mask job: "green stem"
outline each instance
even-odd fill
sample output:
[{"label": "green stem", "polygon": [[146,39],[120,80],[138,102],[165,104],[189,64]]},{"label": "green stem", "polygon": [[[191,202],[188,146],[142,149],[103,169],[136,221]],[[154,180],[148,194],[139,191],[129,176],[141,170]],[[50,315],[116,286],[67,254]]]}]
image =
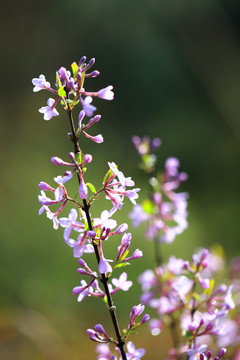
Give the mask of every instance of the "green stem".
[{"label": "green stem", "polygon": [[[108,307],[114,328],[117,339],[117,345],[121,352],[122,360],[127,360],[126,353],[124,347],[125,342],[123,341],[118,323],[115,306],[113,305],[113,301],[109,290],[108,283],[108,279],[103,272],[101,275],[101,281],[103,285],[105,294],[107,298]],[[74,144],[75,154],[76,156],[81,150],[77,138],[71,110],[68,110],[68,114],[70,122],[72,133],[72,140]],[[86,200],[83,200],[83,209],[86,215],[87,220],[88,224],[89,230],[93,230],[90,212],[89,211],[89,206]],[[98,265],[100,261],[100,256],[98,246],[94,243],[94,239],[92,239],[92,242]],[[78,180],[79,184],[81,183],[79,172],[77,172]]]}]

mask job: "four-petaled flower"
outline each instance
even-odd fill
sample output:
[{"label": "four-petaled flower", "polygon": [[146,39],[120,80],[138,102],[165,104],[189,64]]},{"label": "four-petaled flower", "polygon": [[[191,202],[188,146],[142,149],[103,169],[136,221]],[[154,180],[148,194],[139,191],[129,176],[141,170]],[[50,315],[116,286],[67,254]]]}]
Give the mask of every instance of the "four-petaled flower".
[{"label": "four-petaled flower", "polygon": [[50,87],[50,83],[46,81],[46,80],[45,76],[41,74],[39,77],[40,78],[36,78],[32,79],[32,82],[34,86],[33,91],[36,92],[37,92],[44,89],[49,89]]},{"label": "four-petaled flower", "polygon": [[44,120],[49,120],[53,117],[56,116],[60,115],[59,114],[55,107],[56,105],[56,101],[54,99],[50,98],[47,101],[47,106],[39,108],[39,112],[44,114]]}]

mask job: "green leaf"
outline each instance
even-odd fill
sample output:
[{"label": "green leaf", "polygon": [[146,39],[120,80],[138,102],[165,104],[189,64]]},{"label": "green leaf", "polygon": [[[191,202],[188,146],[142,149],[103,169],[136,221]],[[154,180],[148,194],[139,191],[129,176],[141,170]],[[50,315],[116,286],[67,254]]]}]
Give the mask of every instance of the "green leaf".
[{"label": "green leaf", "polygon": [[73,62],[71,65],[72,70],[74,77],[76,77],[78,70],[78,66],[76,62]]},{"label": "green leaf", "polygon": [[130,331],[133,332],[142,324],[139,322],[134,325],[132,326],[134,327],[131,327]]},{"label": "green leaf", "polygon": [[104,177],[103,182],[104,185],[106,182],[114,173],[110,168]]},{"label": "green leaf", "polygon": [[194,291],[193,295],[192,295],[195,300],[196,300],[200,303],[201,302],[201,298],[199,294],[195,292]]},{"label": "green leaf", "polygon": [[77,101],[73,101],[73,104],[74,106],[78,104],[79,102],[79,100],[75,100]]},{"label": "green leaf", "polygon": [[100,225],[97,229],[95,228],[96,233],[96,237],[100,237],[101,231]]},{"label": "green leaf", "polygon": [[127,256],[129,254],[129,250],[126,250],[122,256],[119,260],[120,261],[124,260]]},{"label": "green leaf", "polygon": [[124,267],[128,265],[130,265],[130,263],[119,263],[114,266],[115,269],[118,268]]},{"label": "green leaf", "polygon": [[78,164],[81,164],[83,161],[84,157],[81,151],[80,152],[76,154],[76,160]]},{"label": "green leaf", "polygon": [[108,304],[107,296],[105,295],[103,300],[104,300],[105,303]]},{"label": "green leaf", "polygon": [[66,91],[64,89],[65,85],[61,86],[58,90],[58,95],[62,97],[65,97],[66,95]]},{"label": "green leaf", "polygon": [[83,87],[84,86],[85,76],[85,72],[82,72],[82,81],[81,86]]},{"label": "green leaf", "polygon": [[88,182],[87,184],[86,182],[86,184],[93,193],[96,193],[96,189],[95,189],[94,185]]},{"label": "green leaf", "polygon": [[58,88],[60,88],[62,85],[58,72],[56,72],[56,83]]}]

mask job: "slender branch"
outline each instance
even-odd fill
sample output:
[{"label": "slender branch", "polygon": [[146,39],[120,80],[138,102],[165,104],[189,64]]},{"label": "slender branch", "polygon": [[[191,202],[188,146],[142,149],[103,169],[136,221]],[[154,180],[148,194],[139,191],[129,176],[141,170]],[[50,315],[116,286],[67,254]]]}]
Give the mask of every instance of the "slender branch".
[{"label": "slender branch", "polygon": [[[118,342],[117,345],[120,350],[121,354],[123,360],[127,360],[127,359],[124,347],[125,342],[123,340],[120,331],[117,318],[115,305],[114,307],[113,302],[109,289],[108,284],[108,279],[103,272],[101,275],[101,281],[104,287],[104,291],[107,298],[108,307],[111,317]],[[71,110],[68,110],[68,112],[72,133],[72,140],[74,144],[75,155],[81,152],[80,148],[77,137],[76,138],[76,133]],[[83,200],[83,209],[86,215],[87,220],[88,224],[89,230],[93,230],[90,212],[89,211],[89,206],[86,200]],[[99,264],[100,260],[100,256],[98,246],[94,243],[94,239],[92,239],[92,243],[98,264]],[[78,179],[79,183],[81,182],[79,172],[77,172]]]}]

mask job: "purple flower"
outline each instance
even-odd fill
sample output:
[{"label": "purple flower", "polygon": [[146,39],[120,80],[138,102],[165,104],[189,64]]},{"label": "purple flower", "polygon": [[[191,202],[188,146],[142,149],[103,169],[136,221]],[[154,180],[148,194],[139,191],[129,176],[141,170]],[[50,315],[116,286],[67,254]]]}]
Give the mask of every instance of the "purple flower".
[{"label": "purple flower", "polygon": [[155,138],[151,141],[150,137],[148,136],[144,136],[142,140],[141,140],[139,136],[133,136],[132,139],[132,141],[138,152],[140,156],[147,155],[145,154],[150,154],[156,151],[161,144],[161,140],[159,138]]},{"label": "purple flower", "polygon": [[149,290],[158,283],[157,279],[153,271],[151,270],[146,270],[139,276],[138,280],[142,287],[142,291],[144,291],[144,292]]},{"label": "purple flower", "polygon": [[112,272],[112,268],[109,263],[109,262],[113,260],[109,259],[105,259],[103,256],[100,260],[98,267],[100,274],[110,273]]},{"label": "purple flower", "polygon": [[117,223],[115,220],[110,218],[110,213],[106,210],[104,210],[101,214],[100,218],[94,218],[93,223],[94,228],[98,228],[99,227],[107,229],[112,229],[116,227]]},{"label": "purple flower", "polygon": [[[47,197],[44,191],[42,189],[41,191],[41,195],[38,196],[39,201],[42,206],[40,209],[38,214],[40,215],[45,211],[48,218],[52,220],[54,229],[58,228],[59,221],[58,221],[57,217],[64,208],[66,205],[68,197],[66,189],[64,185],[60,185],[57,189],[54,189],[47,184],[48,183],[40,182],[39,186],[41,190],[43,187],[45,190],[54,192],[54,196],[56,198],[53,200]],[[54,213],[50,210],[48,206],[55,204],[60,204],[58,203],[62,203],[62,204],[58,210]]]},{"label": "purple flower", "polygon": [[224,301],[224,305],[225,305],[227,309],[233,309],[235,308],[235,304],[232,297],[232,293],[233,285],[230,285],[225,296]]},{"label": "purple flower", "polygon": [[112,90],[113,88],[113,86],[109,85],[111,86],[107,86],[107,87],[102,89],[97,92],[97,96],[102,99],[109,100],[113,100],[114,96],[114,94]]},{"label": "purple flower", "polygon": [[66,171],[64,174],[64,176],[58,176],[54,178],[54,180],[57,184],[62,185],[72,179],[73,175],[74,174],[70,171]]},{"label": "purple flower", "polygon": [[60,75],[61,79],[62,80],[66,82],[68,82],[71,74],[69,73],[71,72],[67,71],[65,67],[61,67],[58,71],[59,75]]},{"label": "purple flower", "polygon": [[85,74],[85,77],[89,77],[94,78],[96,77],[101,73],[97,70],[92,71],[91,73]]},{"label": "purple flower", "polygon": [[85,99],[80,98],[83,110],[84,110],[87,117],[89,117],[93,116],[94,111],[96,111],[96,107],[92,105],[91,106],[92,101],[92,97],[87,95]]},{"label": "purple flower", "polygon": [[124,291],[128,291],[129,289],[132,285],[133,284],[132,281],[127,281],[127,274],[128,273],[124,272],[120,275],[119,279],[115,278],[112,279],[112,283],[115,287],[115,288],[112,292],[112,294],[119,290],[120,289]]},{"label": "purple flower", "polygon": [[[134,182],[130,177],[126,178],[125,177],[121,171],[119,171],[115,163],[109,163],[111,162],[108,163],[110,170],[110,175],[108,179],[106,181],[104,185],[104,190],[106,194],[107,199],[111,200],[114,206],[113,212],[117,210],[115,209],[119,209],[122,207],[123,203],[124,196],[128,197],[132,203],[136,204],[135,199],[138,198],[138,194],[136,193],[141,189],[137,188],[130,190],[126,190],[126,187],[130,186],[134,186]],[[116,177],[118,177],[118,182],[116,178]]]},{"label": "purple flower", "polygon": [[203,345],[205,344],[201,345],[197,345],[187,351],[188,360],[199,360],[199,356],[197,356],[201,353],[205,352],[206,348],[207,350],[207,345]]},{"label": "purple flower", "polygon": [[184,264],[184,260],[180,258],[178,259],[177,260],[175,256],[170,256],[168,262],[168,266],[167,264],[169,271],[176,275],[180,275],[182,271]]},{"label": "purple flower", "polygon": [[98,345],[97,344],[96,350],[98,353],[98,360],[112,360],[112,355],[108,345],[103,343]]},{"label": "purple flower", "polygon": [[138,316],[140,316],[143,311],[144,311],[145,307],[144,305],[140,304],[136,306],[133,306],[133,307],[130,313],[129,318],[129,327],[132,327],[135,322],[135,320],[136,320]]},{"label": "purple flower", "polygon": [[81,286],[74,287],[73,290],[73,295],[78,295],[78,297],[77,301],[80,302],[87,296],[91,295],[93,289],[91,287],[96,280],[94,279],[88,284],[83,280],[81,280]]},{"label": "purple flower", "polygon": [[129,257],[127,257],[123,260],[126,261],[128,261],[137,259],[142,257],[143,256],[143,252],[141,250],[137,249],[136,249],[133,254]]},{"label": "purple flower", "polygon": [[155,152],[161,145],[161,139],[159,138],[154,138],[151,143],[150,146],[150,153]]},{"label": "purple flower", "polygon": [[94,249],[92,245],[90,244],[85,244],[86,240],[86,236],[87,234],[86,232],[83,234],[79,234],[79,235],[76,242],[75,240],[69,238],[65,239],[66,244],[73,248],[73,254],[74,258],[79,258],[85,253],[93,253],[94,251]]},{"label": "purple flower", "polygon": [[50,98],[47,101],[47,106],[39,108],[39,112],[44,114],[44,120],[50,120],[52,117],[60,115],[56,109],[55,110],[56,102],[54,99]]},{"label": "purple flower", "polygon": [[79,116],[79,127],[78,131],[80,131],[88,138],[97,143],[101,143],[104,141],[102,136],[103,135],[99,134],[95,136],[92,136],[88,134],[85,130],[89,128],[91,126],[96,123],[100,120],[101,116],[99,115],[94,116],[94,118],[92,118],[88,121],[87,125],[82,125],[82,121],[85,115],[85,111],[83,110],[81,110]]},{"label": "purple flower", "polygon": [[163,186],[163,190],[167,192],[177,189],[181,182],[187,180],[187,174],[182,172],[183,173],[179,173],[178,170],[180,164],[178,159],[173,157],[171,157],[166,160],[165,167],[164,181]]},{"label": "purple flower", "polygon": [[84,232],[85,228],[84,224],[80,222],[77,221],[77,219],[78,215],[76,210],[75,209],[71,209],[68,217],[64,217],[59,219],[59,223],[61,227],[65,228],[64,235],[65,242],[68,238],[69,239],[71,232],[72,229],[77,232]]},{"label": "purple flower", "polygon": [[227,351],[227,349],[225,348],[221,348],[219,352],[218,353],[217,357],[221,358],[223,355],[224,357],[224,355]]},{"label": "purple flower", "polygon": [[146,221],[149,220],[150,216],[150,215],[146,213],[143,209],[141,205],[135,205],[132,210],[129,214],[129,218],[133,221],[132,222],[133,227],[138,227],[141,223]]},{"label": "purple flower", "polygon": [[127,354],[127,359],[130,360],[137,360],[141,358],[145,355],[145,349],[142,348],[138,349],[137,350],[132,342],[128,342],[126,345],[128,353]]},{"label": "purple flower", "polygon": [[[145,307],[144,305],[140,304],[138,305],[133,307],[131,311],[129,316],[129,320],[128,329],[130,330],[135,324],[136,320],[141,314],[144,311]],[[150,318],[148,314],[145,314],[141,321],[140,321],[138,325],[142,325],[144,323],[150,319],[148,318]]]},{"label": "purple flower", "polygon": [[76,165],[72,163],[67,162],[56,156],[55,156],[51,158],[51,161],[54,165],[59,166],[63,166],[61,165],[66,166],[75,167]]},{"label": "purple flower", "polygon": [[41,74],[39,77],[40,78],[33,78],[32,80],[33,86],[34,84],[33,92],[37,92],[43,89],[49,89],[50,87],[50,83],[46,81],[46,80],[45,76]]},{"label": "purple flower", "polygon": [[119,226],[114,232],[114,234],[121,234],[125,232],[125,230],[126,232],[128,228],[128,224],[126,223],[124,223],[120,225]]},{"label": "purple flower", "polygon": [[121,244],[122,245],[118,246],[118,250],[117,261],[119,261],[121,259],[128,249],[130,245],[131,238],[131,236],[132,238],[131,233],[125,233],[122,238],[121,243]]},{"label": "purple flower", "polygon": [[100,324],[96,324],[98,325],[95,325],[94,329],[87,329],[87,332],[89,336],[90,340],[95,341],[93,342],[105,343],[109,343],[111,341],[109,337],[105,331],[102,325]]}]

